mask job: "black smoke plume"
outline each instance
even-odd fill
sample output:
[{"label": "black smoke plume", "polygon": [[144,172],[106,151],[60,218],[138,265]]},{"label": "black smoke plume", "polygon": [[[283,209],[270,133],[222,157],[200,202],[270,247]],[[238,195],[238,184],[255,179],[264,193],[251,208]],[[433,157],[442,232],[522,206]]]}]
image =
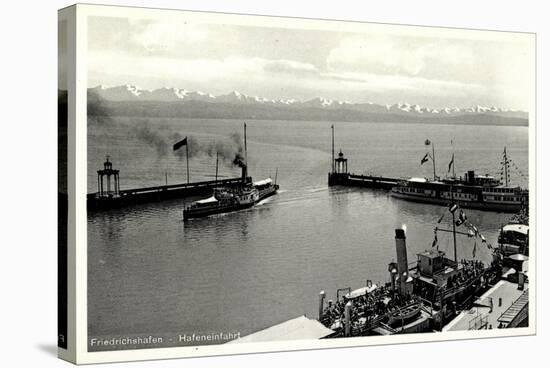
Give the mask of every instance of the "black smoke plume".
[{"label": "black smoke plume", "polygon": [[243,156],[239,153],[237,153],[234,158],[232,163],[234,163],[232,164],[241,168],[246,168],[246,164]]},{"label": "black smoke plume", "polygon": [[188,153],[190,159],[197,156],[204,155],[215,158],[217,154],[221,163],[227,165],[236,165],[240,167],[235,161],[238,156],[244,165],[244,160],[242,157],[243,149],[241,137],[238,133],[232,133],[229,137],[208,142],[201,141],[192,136],[187,135],[187,147],[182,147],[175,151],[171,149],[173,144],[183,139],[185,136],[178,132],[168,132],[164,135],[157,130],[149,128],[147,121],[139,120],[140,125],[134,131],[136,138],[154,148],[159,157],[165,157],[171,152],[180,160],[186,159],[186,153]]},{"label": "black smoke plume", "polygon": [[136,129],[136,137],[140,140],[148,144],[154,148],[159,156],[162,157],[166,155],[168,151],[169,144],[165,137],[164,137],[157,132],[152,130],[148,127],[146,125],[142,125],[142,126]]}]

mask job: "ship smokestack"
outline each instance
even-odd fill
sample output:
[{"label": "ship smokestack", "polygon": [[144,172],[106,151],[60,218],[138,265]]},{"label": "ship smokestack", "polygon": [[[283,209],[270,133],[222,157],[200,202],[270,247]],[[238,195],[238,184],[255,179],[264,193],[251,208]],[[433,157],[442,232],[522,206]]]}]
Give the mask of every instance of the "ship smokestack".
[{"label": "ship smokestack", "polygon": [[242,170],[242,180],[244,184],[246,182],[247,174],[247,167],[248,166],[245,165],[241,166]]},{"label": "ship smokestack", "polygon": [[236,154],[236,155],[233,161],[233,164],[241,168],[242,172],[242,182],[245,183],[246,183],[247,177],[247,166],[245,162],[245,160],[240,154]]},{"label": "ship smokestack", "polygon": [[407,287],[406,283],[409,275],[407,254],[406,241],[405,231],[402,229],[396,229],[395,232],[396,256],[397,256],[397,267],[399,283],[399,292],[401,296],[405,296],[407,293]]}]

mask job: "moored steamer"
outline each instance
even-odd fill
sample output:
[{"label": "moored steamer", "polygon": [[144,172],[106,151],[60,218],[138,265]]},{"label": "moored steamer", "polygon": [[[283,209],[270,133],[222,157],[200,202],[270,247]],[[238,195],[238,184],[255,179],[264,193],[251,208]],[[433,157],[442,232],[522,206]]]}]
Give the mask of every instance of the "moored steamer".
[{"label": "moored steamer", "polygon": [[[464,208],[468,208],[501,212],[517,212],[528,203],[529,191],[518,186],[508,186],[508,160],[505,149],[503,162],[506,180],[504,184],[490,175],[479,176],[472,170],[467,172],[463,177],[455,177],[443,179],[436,178],[434,165],[434,179],[418,178],[412,178],[400,181],[392,188],[391,193],[393,197],[416,202],[444,205],[455,203]],[[422,159],[422,163],[433,157],[428,154]],[[454,171],[454,154],[451,163]]]},{"label": "moored steamer", "polygon": [[[440,218],[438,225],[448,212],[453,216],[450,220],[451,229],[440,228],[439,225],[434,229],[435,237],[430,249],[417,254],[417,260],[411,265],[408,260],[405,230],[400,228],[395,230],[396,262],[389,263],[388,268],[391,282],[378,286],[367,281],[367,286],[352,292],[350,288],[338,289],[335,302],[331,299],[325,304],[325,291],[321,292],[319,303],[319,321],[334,331],[333,337],[384,335],[400,333],[413,333],[442,330],[446,324],[466,309],[470,308],[476,299],[497,282],[501,271],[502,264],[495,260],[489,265],[475,259],[478,238],[491,249],[485,238],[473,224],[467,220],[466,215],[455,202]],[[456,235],[463,235],[474,238],[473,259],[457,259]],[[454,259],[450,259],[439,248],[437,236],[439,232],[453,233]],[[349,291],[340,298],[340,291]],[[462,226],[466,230],[458,231],[458,226]]]}]

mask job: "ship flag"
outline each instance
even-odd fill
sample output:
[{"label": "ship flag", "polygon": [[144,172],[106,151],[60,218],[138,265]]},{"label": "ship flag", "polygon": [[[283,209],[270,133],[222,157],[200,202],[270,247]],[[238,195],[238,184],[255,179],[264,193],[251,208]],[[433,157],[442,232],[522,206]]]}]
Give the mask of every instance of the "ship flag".
[{"label": "ship flag", "polygon": [[429,155],[427,152],[424,157],[421,159],[421,163],[419,164],[423,165],[426,161],[427,163]]},{"label": "ship flag", "polygon": [[173,145],[173,150],[175,151],[182,147],[182,146],[186,146],[186,163],[187,181],[188,185],[190,183],[189,166],[189,162],[188,141],[188,137],[186,136],[185,138],[178,142]]},{"label": "ship flag", "polygon": [[173,150],[175,151],[182,147],[183,146],[187,146],[187,137],[184,138],[184,139],[178,142],[173,145]]},{"label": "ship flag", "polygon": [[452,158],[448,165],[448,171],[449,173],[454,162],[454,152],[452,155]]}]

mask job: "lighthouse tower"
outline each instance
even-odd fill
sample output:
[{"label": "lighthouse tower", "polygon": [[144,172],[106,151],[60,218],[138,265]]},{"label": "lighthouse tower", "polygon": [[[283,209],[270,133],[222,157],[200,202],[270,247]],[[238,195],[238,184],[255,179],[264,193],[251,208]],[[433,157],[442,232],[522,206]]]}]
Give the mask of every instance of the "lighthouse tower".
[{"label": "lighthouse tower", "polygon": [[337,185],[342,183],[346,181],[349,177],[348,166],[348,159],[344,157],[344,153],[340,150],[337,157],[333,159],[332,172],[329,172],[328,178],[328,182],[329,186]]},{"label": "lighthouse tower", "polygon": [[110,157],[106,155],[106,160],[104,163],[104,170],[97,170],[98,178],[98,197],[107,197],[111,198],[119,196],[120,189],[119,176],[119,170],[112,169],[112,164],[110,161]]},{"label": "lighthouse tower", "polygon": [[344,157],[344,153],[340,150],[338,157],[334,159],[334,169],[336,174],[348,174],[348,164],[347,166],[348,159]]}]

